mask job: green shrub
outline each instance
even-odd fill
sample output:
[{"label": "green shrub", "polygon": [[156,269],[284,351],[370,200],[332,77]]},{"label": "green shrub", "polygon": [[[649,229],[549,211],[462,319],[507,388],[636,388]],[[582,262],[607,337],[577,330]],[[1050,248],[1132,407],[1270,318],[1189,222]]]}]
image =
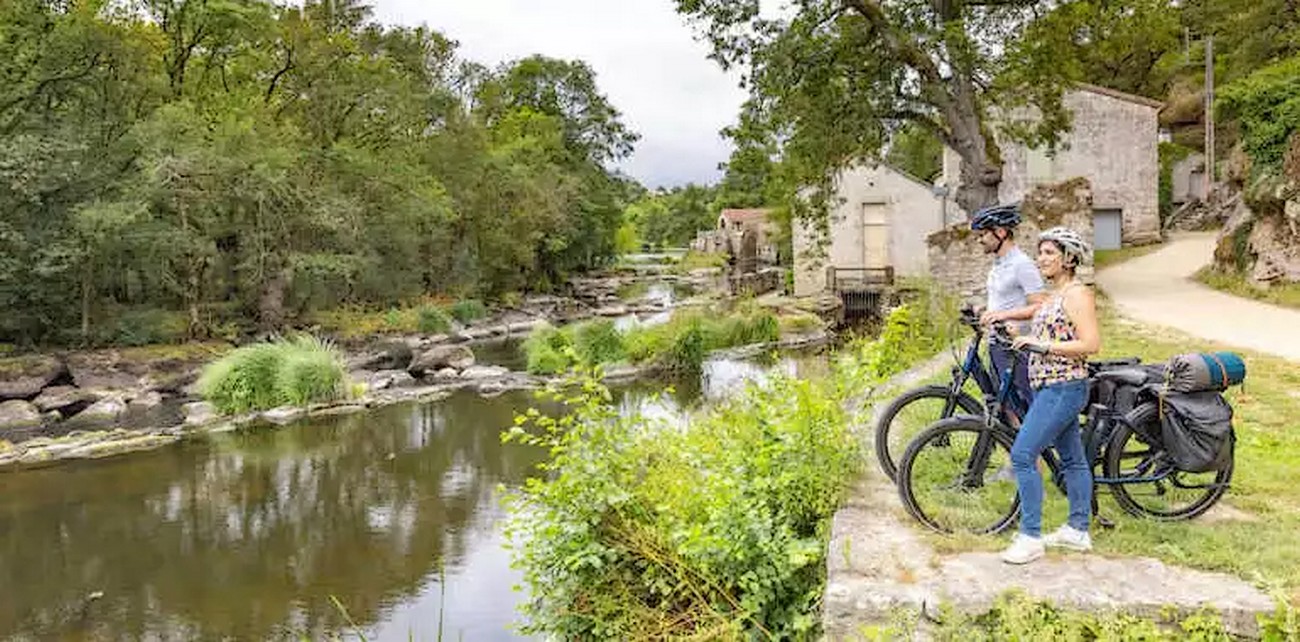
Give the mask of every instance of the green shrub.
[{"label": "green shrub", "polygon": [[[822,590],[829,520],[860,467],[859,447],[839,397],[817,383],[778,376],[762,386],[748,386],[733,400],[711,410],[680,430],[668,430],[640,417],[620,417],[608,401],[608,391],[590,378],[563,392],[573,414],[556,420],[531,410],[505,438],[548,447],[553,455],[544,472],[507,501],[511,515],[506,531],[530,589],[525,632],[560,639],[815,639]],[[683,336],[701,337],[701,324],[692,321]]]},{"label": "green shrub", "polygon": [[684,324],[673,338],[666,355],[662,355],[661,360],[669,369],[682,372],[691,372],[698,371],[716,343],[716,333],[709,332],[715,329],[698,317],[693,317]]},{"label": "green shrub", "polygon": [[521,346],[527,358],[527,369],[531,374],[555,374],[565,371],[577,361],[570,335],[552,325],[544,323],[535,328]]},{"label": "green shrub", "polygon": [[450,332],[452,328],[452,323],[450,318],[444,310],[438,306],[426,305],[418,309],[418,320],[417,327],[420,332],[430,334],[444,334]]},{"label": "green shrub", "polygon": [[578,325],[573,330],[573,341],[579,358],[585,365],[596,365],[617,362],[627,358],[622,334],[611,320],[597,320]]},{"label": "green shrub", "polygon": [[199,393],[223,413],[235,413],[287,405],[303,405],[340,398],[348,393],[344,365],[340,354],[328,343],[307,335],[253,344],[236,349],[205,368],[198,382]]},{"label": "green shrub", "polygon": [[487,309],[481,301],[470,299],[458,301],[449,308],[450,315],[463,324],[486,317],[488,313]]}]

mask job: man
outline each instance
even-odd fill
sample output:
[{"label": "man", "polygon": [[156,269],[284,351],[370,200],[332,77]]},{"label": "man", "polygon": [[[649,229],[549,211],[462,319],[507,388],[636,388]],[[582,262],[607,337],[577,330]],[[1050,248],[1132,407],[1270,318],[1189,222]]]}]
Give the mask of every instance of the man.
[{"label": "man", "polygon": [[[991,206],[977,211],[970,226],[979,236],[979,242],[986,253],[995,255],[994,263],[987,277],[987,304],[980,321],[985,325],[1017,317],[1028,318],[1046,298],[1043,280],[1034,261],[1014,243],[1014,230],[1022,220],[1016,204]],[[989,342],[990,359],[999,376],[1013,362],[1013,386],[1026,403],[1033,399],[1026,359],[1017,359],[1014,352]],[[1019,335],[1027,329],[1027,324],[1016,322],[1011,327]]]}]

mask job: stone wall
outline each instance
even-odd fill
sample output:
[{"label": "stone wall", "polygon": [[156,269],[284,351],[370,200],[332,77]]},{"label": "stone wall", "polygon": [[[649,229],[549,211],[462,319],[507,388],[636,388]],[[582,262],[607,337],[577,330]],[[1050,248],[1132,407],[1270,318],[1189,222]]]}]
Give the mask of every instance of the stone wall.
[{"label": "stone wall", "polygon": [[[1093,232],[1093,196],[1087,179],[1077,178],[1059,184],[1039,186],[1026,195],[1021,206],[1023,221],[1017,230],[1015,241],[1032,259],[1037,253],[1036,238],[1042,230],[1058,226],[1071,227],[1086,239],[1091,239]],[[967,223],[960,223],[931,234],[927,239],[931,277],[949,292],[959,295],[962,299],[982,306],[984,302],[986,277],[992,263],[992,257],[985,252]],[[1091,265],[1084,265],[1078,275],[1084,282],[1092,283],[1093,271]]]},{"label": "stone wall", "polygon": [[[1065,135],[1064,144],[1054,156],[997,137],[1004,161],[1003,179],[999,187],[999,202],[1016,202],[1036,186],[1082,177],[1088,180],[1092,188],[1094,209],[1119,209],[1122,213],[1122,241],[1124,245],[1138,245],[1160,241],[1161,235],[1158,202],[1158,136],[1157,107],[1151,102],[1098,88],[1085,88],[1069,92],[1063,98],[1063,104],[1072,114],[1072,130]],[[944,148],[944,181],[956,187],[959,179],[959,159],[953,150]],[[1016,113],[1016,119],[1028,119],[1027,115]]]}]

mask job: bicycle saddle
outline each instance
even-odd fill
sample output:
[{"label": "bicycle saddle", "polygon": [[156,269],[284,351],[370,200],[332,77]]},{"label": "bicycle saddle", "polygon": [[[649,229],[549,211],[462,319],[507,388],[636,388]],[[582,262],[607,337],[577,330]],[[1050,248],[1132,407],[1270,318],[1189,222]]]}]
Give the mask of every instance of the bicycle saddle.
[{"label": "bicycle saddle", "polygon": [[1149,373],[1143,370],[1134,368],[1122,368],[1120,369],[1104,370],[1096,373],[1092,376],[1098,380],[1113,382],[1120,385],[1139,386],[1147,383],[1149,379]]}]

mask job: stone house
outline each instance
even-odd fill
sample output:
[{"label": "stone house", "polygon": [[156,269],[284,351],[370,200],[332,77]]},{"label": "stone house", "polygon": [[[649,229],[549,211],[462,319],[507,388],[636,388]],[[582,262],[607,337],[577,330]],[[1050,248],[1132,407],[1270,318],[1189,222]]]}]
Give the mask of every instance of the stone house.
[{"label": "stone house", "polygon": [[746,231],[752,231],[757,238],[758,259],[769,264],[776,263],[777,257],[774,242],[775,235],[774,222],[770,220],[771,210],[766,208],[733,208],[720,211],[715,229],[698,232],[696,238],[691,245],[692,249],[703,252],[731,252],[738,251],[740,242]]},{"label": "stone house", "polygon": [[[1125,245],[1138,245],[1159,241],[1160,225],[1158,202],[1158,115],[1163,105],[1159,101],[1081,82],[1063,96],[1063,104],[1072,114],[1072,129],[1064,135],[1056,153],[1050,156],[1047,151],[998,139],[1004,162],[1002,182],[999,187],[999,202],[1020,202],[1034,187],[1081,178],[1087,179],[1092,192],[1094,241],[1096,249],[1115,249]],[[954,150],[944,149],[943,184],[954,186],[959,182],[960,159]]]},{"label": "stone house", "polygon": [[854,269],[863,268],[892,269],[894,276],[926,276],[930,272],[926,237],[949,224],[965,220],[965,216],[943,190],[884,163],[875,165],[857,164],[841,172],[834,180],[829,216],[829,239],[823,239],[814,225],[806,221],[795,221],[793,232],[794,296],[813,296],[826,292],[830,286],[827,268]]}]

